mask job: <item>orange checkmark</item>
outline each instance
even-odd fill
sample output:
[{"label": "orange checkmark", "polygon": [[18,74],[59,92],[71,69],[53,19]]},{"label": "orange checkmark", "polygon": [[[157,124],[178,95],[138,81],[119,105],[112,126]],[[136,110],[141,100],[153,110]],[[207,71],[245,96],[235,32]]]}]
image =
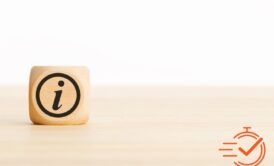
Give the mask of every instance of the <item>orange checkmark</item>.
[{"label": "orange checkmark", "polygon": [[243,150],[240,146],[239,148],[239,151],[245,155],[246,156],[247,156],[260,144],[263,140],[263,138],[259,138],[261,139],[258,139],[252,147],[247,151]]}]

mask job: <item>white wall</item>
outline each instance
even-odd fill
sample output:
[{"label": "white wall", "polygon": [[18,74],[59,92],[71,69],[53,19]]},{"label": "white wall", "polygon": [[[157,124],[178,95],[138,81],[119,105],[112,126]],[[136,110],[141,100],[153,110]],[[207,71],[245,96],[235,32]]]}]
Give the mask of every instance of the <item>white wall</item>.
[{"label": "white wall", "polygon": [[219,85],[274,85],[274,0],[180,0],[176,1],[168,0],[163,1],[159,0],[108,0],[89,1],[49,0],[45,1],[29,0],[7,1],[0,1],[0,84],[27,84],[29,71],[32,65],[86,65],[90,68],[93,83],[98,85],[107,84],[150,84]]}]

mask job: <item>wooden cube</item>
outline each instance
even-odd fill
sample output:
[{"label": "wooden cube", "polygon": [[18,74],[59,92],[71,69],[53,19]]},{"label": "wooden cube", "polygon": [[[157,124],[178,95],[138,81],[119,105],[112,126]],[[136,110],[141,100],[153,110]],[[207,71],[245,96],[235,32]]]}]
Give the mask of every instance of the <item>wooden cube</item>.
[{"label": "wooden cube", "polygon": [[29,85],[29,113],[31,121],[35,124],[52,125],[66,125],[83,124],[87,122],[89,118],[88,112],[89,92],[89,70],[85,67],[76,67],[40,66],[36,66],[31,69]]}]

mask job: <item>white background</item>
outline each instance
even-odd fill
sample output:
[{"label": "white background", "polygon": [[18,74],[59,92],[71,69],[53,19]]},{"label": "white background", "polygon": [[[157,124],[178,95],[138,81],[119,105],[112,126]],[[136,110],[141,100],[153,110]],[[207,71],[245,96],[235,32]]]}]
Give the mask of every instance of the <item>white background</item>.
[{"label": "white background", "polygon": [[92,84],[101,85],[117,84],[124,85],[259,85],[274,85],[274,2],[270,0],[181,0],[177,1],[169,0],[164,1],[158,0],[109,0],[88,1],[50,0],[45,1],[33,0],[5,0],[0,2],[0,84],[27,84],[31,65],[85,65],[90,67]]}]

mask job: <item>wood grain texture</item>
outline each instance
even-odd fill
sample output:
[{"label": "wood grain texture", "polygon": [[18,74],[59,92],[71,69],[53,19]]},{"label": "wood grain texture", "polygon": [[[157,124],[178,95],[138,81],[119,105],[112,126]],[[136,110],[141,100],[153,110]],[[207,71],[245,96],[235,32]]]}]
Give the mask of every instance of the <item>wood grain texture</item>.
[{"label": "wood grain texture", "polygon": [[223,159],[218,149],[223,141],[229,139],[236,133],[242,130],[243,126],[250,125],[264,138],[267,148],[266,158],[261,165],[273,165],[274,148],[273,144],[274,136],[274,87],[268,87],[96,87],[92,89],[92,93],[90,113],[90,121],[87,125],[71,126],[51,126],[33,125],[30,121],[28,115],[28,106],[27,87],[18,86],[2,87],[0,95],[0,166],[59,165],[71,166],[78,165],[114,166],[180,166],[185,165],[198,166],[202,165],[215,166],[232,166],[230,159]]}]

